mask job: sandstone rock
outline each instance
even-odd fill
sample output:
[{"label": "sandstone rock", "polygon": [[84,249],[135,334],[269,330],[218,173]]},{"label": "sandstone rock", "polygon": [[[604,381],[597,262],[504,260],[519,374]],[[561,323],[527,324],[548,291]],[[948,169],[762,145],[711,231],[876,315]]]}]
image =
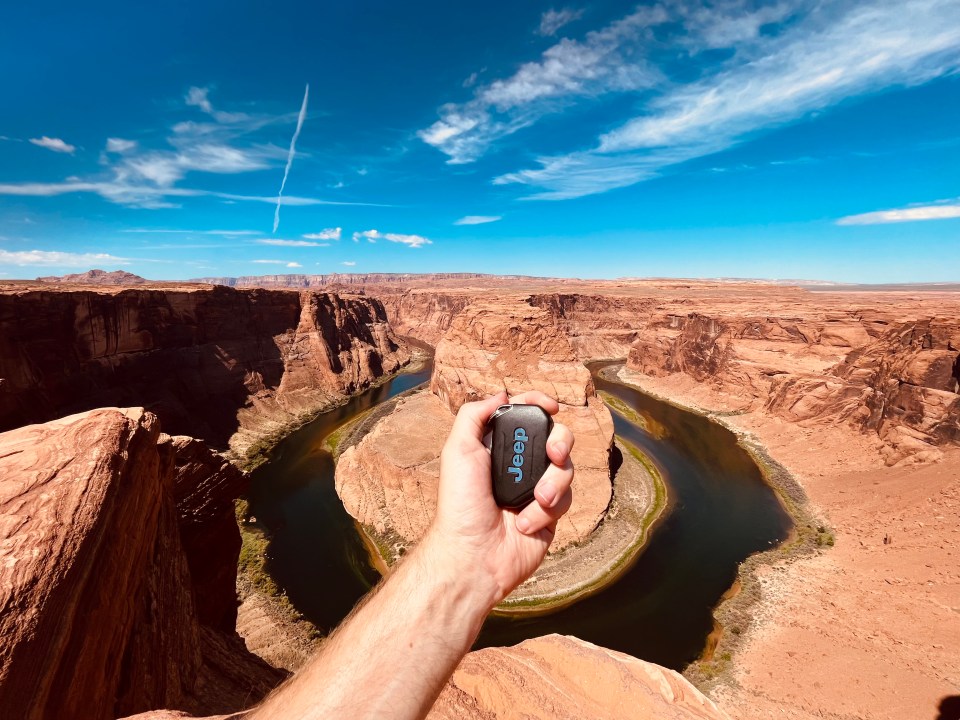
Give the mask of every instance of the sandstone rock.
[{"label": "sandstone rock", "polygon": [[572,456],[576,469],[573,508],[559,521],[553,550],[561,549],[588,536],[602,519],[611,498],[609,454],[613,439],[613,417],[596,395],[589,372],[582,364],[547,310],[529,305],[523,298],[476,301],[458,315],[438,346],[431,385],[434,396],[423,393],[402,401],[360,442],[340,457],[336,473],[337,489],[349,513],[381,534],[396,533],[403,542],[419,541],[435,513],[440,451],[461,403],[506,389],[511,395],[536,388],[558,399],[562,406],[556,420],[569,426],[576,438]]},{"label": "sandstone rock", "polygon": [[491,720],[495,718],[526,718],[531,720],[609,720],[647,718],[670,720],[723,720],[727,716],[678,673],[618,652],[599,647],[570,636],[550,635],[529,640],[511,648],[488,648],[468,654],[442,692],[428,717],[432,720]]},{"label": "sandstone rock", "polygon": [[144,284],[151,282],[142,277],[126,271],[118,270],[109,272],[98,269],[93,269],[83,273],[71,274],[60,276],[48,276],[36,278],[38,282],[56,284],[83,284],[125,286]]},{"label": "sandstone rock", "polygon": [[154,287],[132,290],[43,290],[33,286],[0,291],[0,431],[99,406],[143,405],[159,416],[167,431],[194,436],[241,453],[257,439],[364,386],[408,361],[410,352],[391,333],[382,304],[371,299],[310,292],[238,290],[221,287]]},{"label": "sandstone rock", "polygon": [[[212,536],[203,526],[205,514],[217,519],[220,499],[212,486],[198,493],[181,492],[179,512],[175,500],[175,442],[162,435],[156,417],[141,410],[101,409],[0,434],[0,631],[0,704],[6,716],[22,718],[70,717],[107,718],[157,707],[176,707],[196,711],[232,710],[273,687],[284,676],[245,652],[239,636],[201,624],[200,615],[209,614],[222,623],[222,608],[214,613],[195,602],[198,591],[205,592],[217,582],[206,577],[194,587],[188,558],[180,529],[181,516],[197,537]],[[196,448],[189,448],[193,463],[216,464]],[[211,548],[196,547],[191,552],[211,553]],[[183,470],[179,477],[184,484],[189,474]]]},{"label": "sandstone rock", "polygon": [[406,543],[416,543],[428,528],[436,511],[440,452],[453,423],[453,415],[441,400],[429,392],[420,392],[399,401],[393,411],[378,422],[370,432],[340,456],[336,470],[336,489],[348,512],[363,524],[373,528],[382,535],[394,532]]}]

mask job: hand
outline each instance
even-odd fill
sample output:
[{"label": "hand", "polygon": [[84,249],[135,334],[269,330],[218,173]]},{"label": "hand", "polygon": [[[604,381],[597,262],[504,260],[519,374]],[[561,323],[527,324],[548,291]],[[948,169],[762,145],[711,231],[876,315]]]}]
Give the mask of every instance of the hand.
[{"label": "hand", "polygon": [[[575,471],[569,456],[574,442],[573,434],[563,425],[556,422],[547,442],[547,454],[551,463],[535,488],[535,499],[520,512],[497,506],[492,494],[490,453],[482,441],[488,419],[499,406],[507,402],[506,393],[502,392],[483,401],[462,405],[442,452],[437,514],[427,538],[453,566],[455,572],[476,574],[470,581],[484,584],[480,589],[489,593],[491,607],[500,601],[539,567],[555,534],[557,521],[570,507],[572,500],[571,485]],[[537,404],[552,416],[559,412],[558,402],[540,392],[530,391],[510,399],[511,403]]]}]

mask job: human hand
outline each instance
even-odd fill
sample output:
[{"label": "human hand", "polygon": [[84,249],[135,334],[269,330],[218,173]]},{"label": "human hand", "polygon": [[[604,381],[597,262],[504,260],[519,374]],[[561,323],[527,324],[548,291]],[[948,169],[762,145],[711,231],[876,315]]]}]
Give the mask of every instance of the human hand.
[{"label": "human hand", "polygon": [[[557,521],[571,506],[574,469],[569,456],[574,440],[572,433],[563,424],[555,423],[547,442],[547,454],[551,463],[536,486],[534,500],[519,512],[497,506],[492,494],[490,453],[482,441],[488,419],[499,406],[508,402],[506,394],[502,392],[485,400],[462,405],[442,452],[437,514],[426,540],[453,565],[453,572],[470,574],[472,583],[480,583],[479,590],[488,592],[491,607],[501,600],[539,567],[555,534]],[[537,404],[552,416],[559,412],[558,402],[540,392],[530,391],[509,399],[510,403]]]}]

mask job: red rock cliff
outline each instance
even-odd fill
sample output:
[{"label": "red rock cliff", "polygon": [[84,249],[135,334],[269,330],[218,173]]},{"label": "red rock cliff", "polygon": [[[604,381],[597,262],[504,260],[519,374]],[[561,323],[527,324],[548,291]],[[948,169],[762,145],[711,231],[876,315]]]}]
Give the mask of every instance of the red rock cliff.
[{"label": "red rock cliff", "polygon": [[114,290],[41,290],[28,286],[0,292],[0,431],[95,407],[143,405],[159,416],[167,430],[197,437],[241,452],[257,438],[321,408],[405,364],[410,354],[390,330],[383,307],[377,300],[322,293],[273,290],[242,290],[204,286]]},{"label": "red rock cliff", "polygon": [[232,499],[246,481],[238,471],[190,439],[162,436],[156,416],[138,409],[101,409],[0,434],[0,704],[5,718],[109,718],[162,706],[206,713],[235,711],[271,689],[284,676],[246,651],[231,622],[236,606],[234,583],[239,541],[237,523],[226,529]]}]

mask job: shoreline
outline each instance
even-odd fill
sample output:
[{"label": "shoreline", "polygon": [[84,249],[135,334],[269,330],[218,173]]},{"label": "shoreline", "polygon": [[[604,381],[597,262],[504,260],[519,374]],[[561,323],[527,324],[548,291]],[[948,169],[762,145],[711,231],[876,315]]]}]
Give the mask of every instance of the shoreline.
[{"label": "shoreline", "polygon": [[[664,516],[669,503],[667,487],[659,470],[651,460],[637,448],[616,436],[615,449],[622,454],[623,460],[614,480],[614,491],[605,516],[591,535],[593,539],[578,546],[571,546],[554,555],[548,555],[536,573],[493,609],[491,615],[502,617],[524,617],[549,615],[607,588],[629,570],[645,548],[653,530]],[[370,562],[383,576],[382,565],[390,570],[400,557],[384,558],[384,549],[391,547],[390,539],[381,537],[370,528],[355,523],[370,554]],[[565,565],[591,568],[575,581],[545,592],[532,591],[513,596],[526,585],[534,587],[544,581],[543,576],[558,575],[571,578],[577,573],[564,570]],[[639,510],[630,499],[639,490],[646,490],[648,502],[644,505],[639,521],[631,525],[630,512]],[[611,534],[631,532],[626,544],[606,537]],[[590,553],[607,553],[599,562],[591,559]],[[368,416],[363,422],[374,420]]]},{"label": "shoreline", "polygon": [[760,471],[765,483],[773,490],[781,506],[794,523],[790,533],[779,545],[749,556],[739,565],[735,580],[712,609],[714,628],[707,636],[701,656],[685,668],[682,674],[706,695],[719,685],[730,684],[736,652],[742,649],[749,631],[755,629],[752,612],[760,603],[760,572],[779,563],[791,563],[824,551],[835,544],[833,532],[822,519],[816,517],[803,488],[793,475],[772,456],[764,444],[753,434],[727,422],[725,418],[740,412],[717,412],[658,393],[630,380],[630,375],[635,374],[623,364],[614,371],[607,369],[600,372],[608,378],[625,384],[658,400],[716,422],[734,434],[738,443],[749,455]]}]

